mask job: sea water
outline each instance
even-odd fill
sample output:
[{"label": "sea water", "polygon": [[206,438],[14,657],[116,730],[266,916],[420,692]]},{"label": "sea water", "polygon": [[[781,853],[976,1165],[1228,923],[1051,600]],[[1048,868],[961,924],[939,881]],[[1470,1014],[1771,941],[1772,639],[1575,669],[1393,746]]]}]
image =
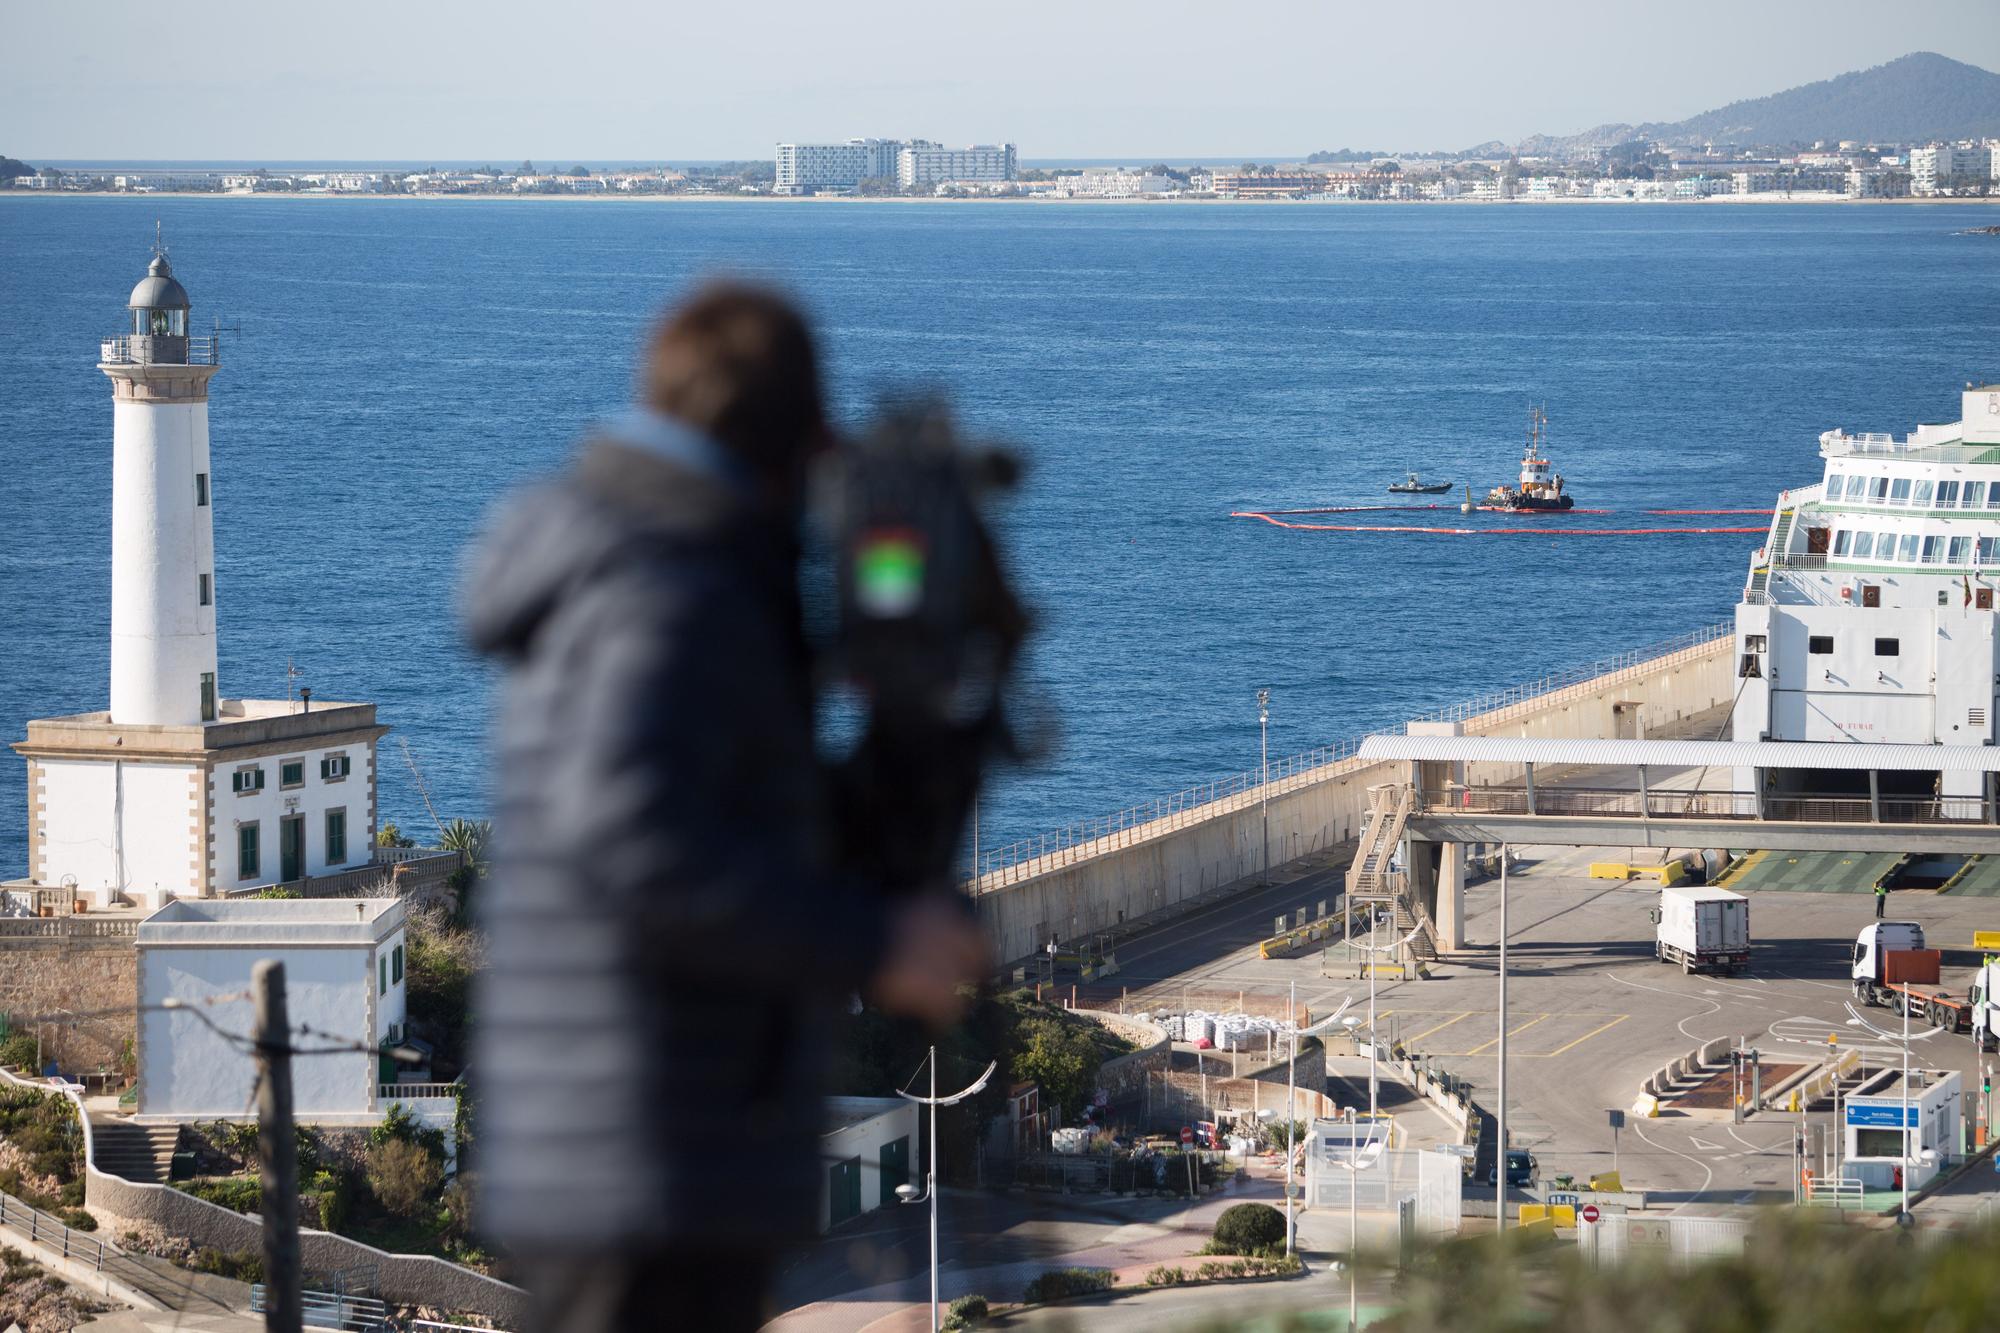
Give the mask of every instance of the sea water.
[{"label": "sea water", "polygon": [[[1483,492],[1516,476],[1528,406],[1547,406],[1547,449],[1594,527],[1703,522],[1644,517],[1645,508],[1768,507],[1778,489],[1816,481],[1822,429],[1894,430],[1956,417],[1961,383],[2000,377],[2000,240],[1954,234],[1991,218],[1980,206],[1440,206],[63,198],[0,200],[0,733],[20,739],[26,719],[106,706],[112,394],[96,366],[98,339],[121,332],[159,220],[200,327],[225,326],[211,404],[222,688],[228,696],[284,697],[289,663],[319,699],[374,701],[394,731],[380,752],[382,818],[432,835],[401,740],[443,817],[483,815],[494,790],[486,739],[496,673],[464,648],[456,605],[463,554],[497,496],[562,464],[584,425],[629,401],[637,347],[675,294],[718,272],[784,283],[818,320],[839,419],[858,424],[884,396],[941,388],[970,428],[1017,447],[1029,472],[1001,517],[1013,569],[1038,614],[1028,687],[1057,725],[1052,753],[997,784],[980,812],[987,847],[1258,765],[1257,689],[1270,688],[1270,754],[1306,750],[1489,689],[1728,618],[1758,535],[1551,538],[1288,531],[1229,515],[1235,509],[1390,503],[1384,487],[1410,469]],[[0,761],[0,878],[25,870],[24,764]],[[1420,525],[1458,526],[1457,494],[1421,500]]]}]

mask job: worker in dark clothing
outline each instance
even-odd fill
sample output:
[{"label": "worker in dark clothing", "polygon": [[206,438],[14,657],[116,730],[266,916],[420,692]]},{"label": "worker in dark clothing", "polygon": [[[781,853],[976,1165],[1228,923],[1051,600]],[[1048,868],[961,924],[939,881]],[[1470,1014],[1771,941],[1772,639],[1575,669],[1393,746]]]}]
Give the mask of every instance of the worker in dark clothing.
[{"label": "worker in dark clothing", "polygon": [[516,498],[494,522],[473,562],[465,611],[473,644],[509,669],[499,724],[495,870],[481,900],[490,958],[477,990],[478,1173],[482,1227],[516,1256],[543,1330],[755,1329],[779,1247],[812,1234],[827,1167],[819,1159],[826,1018],[858,991],[885,1009],[945,1027],[960,1014],[958,987],[985,972],[984,940],[962,898],[940,886],[910,886],[896,899],[837,865],[831,815],[841,794],[815,751],[812,691],[797,579],[799,522],[809,461],[828,444],[811,334],[784,301],[755,289],[720,287],[696,296],[655,337],[644,379],[645,408],[588,439],[564,474]]},{"label": "worker in dark clothing", "polygon": [[1884,918],[1887,894],[1888,890],[1884,884],[1879,883],[1874,887],[1875,907],[1875,916],[1878,921]]}]

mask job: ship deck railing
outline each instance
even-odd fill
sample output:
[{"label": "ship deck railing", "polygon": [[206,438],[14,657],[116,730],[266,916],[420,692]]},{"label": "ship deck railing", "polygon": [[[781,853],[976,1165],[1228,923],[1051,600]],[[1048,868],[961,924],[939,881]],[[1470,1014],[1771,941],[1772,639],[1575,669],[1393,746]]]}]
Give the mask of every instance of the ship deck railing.
[{"label": "ship deck railing", "polygon": [[1550,816],[1617,816],[1666,819],[1751,820],[1816,823],[1985,824],[1993,822],[1993,809],[1979,797],[1919,797],[1884,795],[1873,801],[1865,794],[1763,794],[1761,805],[1755,791],[1655,789],[1644,793],[1631,789],[1538,786],[1531,792],[1525,788],[1477,787],[1423,793],[1422,809],[1425,814],[1500,814]]}]

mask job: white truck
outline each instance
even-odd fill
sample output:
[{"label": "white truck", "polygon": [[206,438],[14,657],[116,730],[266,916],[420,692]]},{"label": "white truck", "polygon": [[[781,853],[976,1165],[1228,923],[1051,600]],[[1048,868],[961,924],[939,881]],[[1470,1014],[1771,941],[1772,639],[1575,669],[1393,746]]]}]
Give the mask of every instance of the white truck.
[{"label": "white truck", "polygon": [[1976,970],[1963,1000],[1940,984],[1942,952],[1926,948],[1922,926],[1915,922],[1883,921],[1870,924],[1858,934],[1852,953],[1851,976],[1855,995],[1868,1004],[1907,1009],[1912,1016],[1954,1032],[1968,1032],[1983,1050],[1994,1050],[2000,1025],[2000,963],[1984,963]]},{"label": "white truck", "polygon": [[1674,885],[1663,888],[1659,906],[1650,915],[1656,926],[1656,957],[1661,961],[1680,964],[1684,972],[1715,971],[1735,975],[1750,962],[1749,904],[1744,896],[1712,886]]}]

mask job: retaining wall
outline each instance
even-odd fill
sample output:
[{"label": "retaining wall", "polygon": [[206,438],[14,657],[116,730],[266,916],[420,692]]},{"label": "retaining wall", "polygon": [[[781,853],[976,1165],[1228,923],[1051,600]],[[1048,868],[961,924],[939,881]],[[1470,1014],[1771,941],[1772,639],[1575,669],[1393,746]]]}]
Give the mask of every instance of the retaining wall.
[{"label": "retaining wall", "polygon": [[[977,907],[1001,959],[1020,960],[1038,952],[1050,939],[1075,940],[1144,917],[1176,914],[1217,890],[1261,873],[1264,858],[1262,793],[1256,789],[1213,802],[1206,818],[1181,817],[1126,831],[1100,848],[1072,848],[1048,858],[1046,867],[1029,863],[1011,883],[980,882],[976,892]],[[1462,731],[1470,735],[1591,738],[1616,736],[1622,724],[1640,734],[1729,703],[1734,699],[1733,639],[1721,638],[1462,720]],[[1402,780],[1404,766],[1349,758],[1269,784],[1270,860],[1276,866],[1354,838],[1363,824],[1370,785]],[[1519,768],[1476,764],[1468,782],[1519,781]]]},{"label": "retaining wall", "polygon": [[1108,1092],[1114,1101],[1142,1095],[1148,1077],[1170,1067],[1171,1059],[1171,1042],[1165,1029],[1155,1024],[1124,1016],[1100,1011],[1078,1010],[1077,1012],[1101,1024],[1122,1037],[1140,1045],[1140,1049],[1105,1061],[1100,1068],[1098,1086]]},{"label": "retaining wall", "polygon": [[[521,1289],[436,1257],[389,1253],[331,1233],[301,1228],[299,1238],[303,1267],[310,1272],[373,1266],[379,1271],[377,1295],[389,1301],[484,1315],[503,1327],[524,1327],[530,1312],[529,1296]],[[224,1250],[262,1249],[262,1220],[255,1214],[241,1214],[165,1185],[136,1183],[101,1171],[94,1164],[94,1130],[79,1096],[67,1088],[59,1090],[72,1102],[82,1127],[86,1168],[85,1207],[98,1220],[107,1238],[138,1223],[155,1223],[170,1234]],[[29,1082],[0,1069],[0,1080],[49,1092],[49,1085]]]}]

